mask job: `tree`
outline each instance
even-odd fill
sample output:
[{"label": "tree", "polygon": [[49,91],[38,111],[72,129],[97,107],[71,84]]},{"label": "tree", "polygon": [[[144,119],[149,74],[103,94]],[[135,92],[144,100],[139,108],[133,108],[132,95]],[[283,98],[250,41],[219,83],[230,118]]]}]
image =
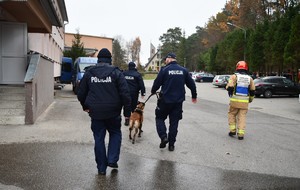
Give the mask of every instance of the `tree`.
[{"label": "tree", "polygon": [[141,63],[140,65],[140,57],[141,45],[141,41],[139,37],[138,37],[130,44],[132,44],[130,48],[131,60],[137,64],[137,67],[140,67]]},{"label": "tree", "polygon": [[272,52],[272,44],[274,40],[274,35],[277,24],[277,22],[271,22],[267,20],[264,23],[266,29],[264,35],[263,50],[265,62],[264,64],[264,68],[262,68],[261,72],[268,73],[272,71],[273,69]]},{"label": "tree", "polygon": [[251,34],[248,41],[249,46],[248,51],[249,49],[249,55],[248,59],[249,69],[251,69],[253,71],[257,71],[259,72],[263,70],[265,61],[264,50],[263,42],[265,41],[264,35],[264,31],[267,29],[265,25],[263,24],[259,24],[256,29]]},{"label": "tree", "polygon": [[177,52],[176,51],[177,59],[178,63],[183,66],[186,67],[186,61],[187,57],[185,56],[187,56],[186,49],[186,44],[185,33],[184,33],[179,44]]},{"label": "tree", "polygon": [[289,18],[285,16],[286,17],[280,18],[279,19],[279,25],[277,25],[272,46],[272,60],[274,63],[278,73],[281,74],[284,70],[283,66],[284,60],[284,55],[283,57],[284,50],[287,44],[289,38],[291,25],[290,22]]},{"label": "tree", "polygon": [[126,69],[127,69],[126,60],[125,62],[125,57],[126,53],[125,50],[122,49],[119,39],[115,39],[113,42],[112,55],[112,59],[113,65],[117,66],[118,67],[123,70]]},{"label": "tree", "polygon": [[182,35],[181,28],[177,27],[174,27],[176,28],[166,30],[168,31],[166,32],[168,33],[164,33],[161,37],[160,35],[159,39],[162,43],[161,49],[162,51],[162,55],[167,55],[167,53],[172,52],[177,53],[177,52],[179,48],[180,43],[182,39]]},{"label": "tree", "polygon": [[261,23],[266,17],[266,13],[263,3],[266,0],[240,0],[240,2],[238,14],[238,20],[237,24],[245,28],[253,28],[255,27],[257,23]]},{"label": "tree", "polygon": [[[289,40],[285,48],[284,53],[284,66],[292,69],[292,71],[297,72],[297,67],[299,70],[300,66],[300,29],[299,31],[300,25],[300,14],[296,15],[292,21],[291,30],[289,37]],[[300,9],[300,6],[297,8]]]},{"label": "tree", "polygon": [[86,56],[86,52],[84,50],[84,45],[82,41],[81,43],[81,35],[79,33],[79,29],[77,29],[77,33],[75,34],[74,35],[74,40],[72,40],[72,45],[71,50],[64,51],[64,53],[63,53],[65,57],[71,57],[73,61],[73,62],[79,57],[84,57]]},{"label": "tree", "polygon": [[228,31],[227,20],[228,20],[228,16],[223,12],[222,13],[218,13],[215,18],[214,16],[210,18],[206,26],[205,30],[207,34],[205,37],[206,41],[207,39],[206,47],[209,48],[214,46],[219,42],[224,39],[225,36]]},{"label": "tree", "polygon": [[197,63],[201,60],[200,57],[200,52],[203,50],[201,40],[201,36],[196,33],[194,33],[185,40],[185,48],[186,68],[187,68],[192,71],[198,70],[197,69]]}]

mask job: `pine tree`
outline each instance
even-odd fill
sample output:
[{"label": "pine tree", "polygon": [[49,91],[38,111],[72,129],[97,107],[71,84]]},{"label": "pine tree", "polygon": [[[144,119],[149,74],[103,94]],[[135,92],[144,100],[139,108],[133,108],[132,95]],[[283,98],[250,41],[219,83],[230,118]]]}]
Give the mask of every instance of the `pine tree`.
[{"label": "pine tree", "polygon": [[72,41],[72,45],[71,50],[67,51],[64,51],[64,56],[67,57],[71,57],[73,61],[73,62],[79,57],[84,57],[86,56],[86,52],[84,50],[84,45],[82,41],[81,43],[81,34],[80,36],[79,31],[78,29],[76,34],[74,34],[74,39]]}]

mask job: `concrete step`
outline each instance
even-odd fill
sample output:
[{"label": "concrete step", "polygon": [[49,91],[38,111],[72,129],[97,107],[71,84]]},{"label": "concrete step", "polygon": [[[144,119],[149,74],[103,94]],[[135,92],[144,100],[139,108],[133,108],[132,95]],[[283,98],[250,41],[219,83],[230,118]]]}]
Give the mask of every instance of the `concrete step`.
[{"label": "concrete step", "polygon": [[0,85],[0,94],[25,94],[25,89],[24,85]]},{"label": "concrete step", "polygon": [[25,93],[21,94],[23,93],[14,94],[8,93],[0,93],[0,101],[25,101]]},{"label": "concrete step", "polygon": [[24,125],[25,123],[25,115],[23,116],[10,116],[0,117],[0,125]]},{"label": "concrete step", "polygon": [[25,89],[24,85],[0,85],[0,125],[20,125],[25,124]]},{"label": "concrete step", "polygon": [[24,108],[25,110],[25,100],[21,101],[23,100],[17,100],[19,101],[13,100],[1,100],[0,103],[0,109],[5,109],[12,108],[12,109],[16,108],[20,109],[18,108]]},{"label": "concrete step", "polygon": [[24,108],[18,108],[20,109],[14,108],[3,108],[0,110],[0,114],[1,118],[3,116],[25,116],[25,108],[24,110],[25,106]]}]

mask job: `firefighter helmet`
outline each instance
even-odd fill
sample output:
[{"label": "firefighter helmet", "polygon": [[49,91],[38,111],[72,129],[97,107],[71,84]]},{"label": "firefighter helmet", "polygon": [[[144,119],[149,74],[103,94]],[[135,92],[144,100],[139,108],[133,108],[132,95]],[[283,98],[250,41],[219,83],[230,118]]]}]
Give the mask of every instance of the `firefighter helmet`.
[{"label": "firefighter helmet", "polygon": [[248,70],[248,66],[246,62],[244,61],[239,61],[236,65],[236,70]]}]

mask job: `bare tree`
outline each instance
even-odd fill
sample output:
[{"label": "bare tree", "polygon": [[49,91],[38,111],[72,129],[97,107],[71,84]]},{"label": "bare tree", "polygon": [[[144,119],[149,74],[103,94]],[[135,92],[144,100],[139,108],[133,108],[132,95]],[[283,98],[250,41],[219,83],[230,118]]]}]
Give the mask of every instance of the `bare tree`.
[{"label": "bare tree", "polygon": [[126,43],[127,55],[128,59],[131,61],[135,62],[137,65],[138,67],[141,64],[140,61],[141,42],[139,37],[138,37],[134,40],[132,40]]}]

